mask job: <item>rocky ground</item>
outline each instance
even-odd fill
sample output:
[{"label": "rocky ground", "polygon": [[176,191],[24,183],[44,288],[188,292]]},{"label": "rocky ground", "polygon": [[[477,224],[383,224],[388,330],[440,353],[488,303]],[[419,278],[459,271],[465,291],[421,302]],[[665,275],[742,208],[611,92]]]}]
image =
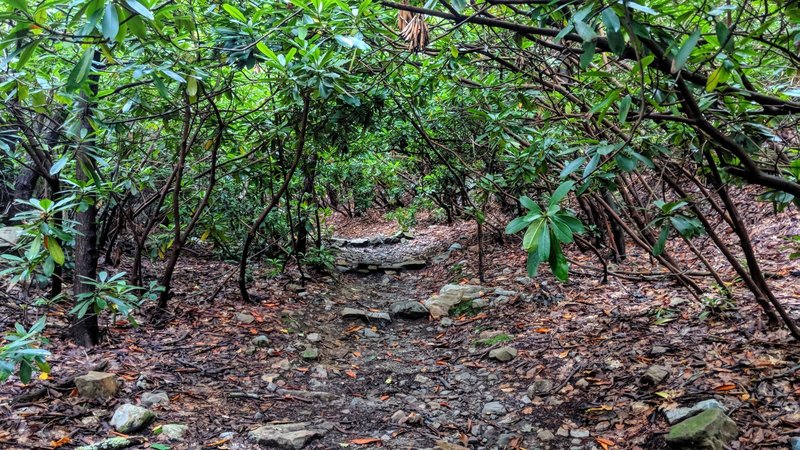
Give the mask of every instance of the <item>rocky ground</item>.
[{"label": "rocky ground", "polygon": [[[800,448],[799,372],[800,350],[785,332],[763,329],[756,310],[747,303],[737,311],[700,318],[706,308],[681,293],[666,279],[636,283],[614,279],[605,286],[594,277],[579,277],[560,285],[544,274],[533,280],[524,275],[523,255],[508,245],[490,247],[485,282],[476,279],[474,233],[470,225],[421,227],[408,235],[372,225],[368,236],[351,226],[338,243],[340,276],[317,276],[305,283],[286,275],[270,280],[257,277],[254,290],[261,302],[255,306],[238,303],[233,282],[211,303],[208,295],[232,268],[226,264],[197,260],[182,266],[173,316],[159,327],[109,326],[107,344],[89,352],[52,338],[63,350],[54,354],[51,378],[26,386],[10,382],[0,385],[0,448],[68,448],[116,439],[104,448],[331,449],[337,448],[456,449],[658,449],[670,443],[696,448]],[[797,275],[785,270],[782,296],[798,296]],[[646,256],[630,260],[630,271],[645,268]],[[65,319],[59,307],[50,312],[54,325]],[[800,304],[790,301],[788,306],[797,315]]]}]

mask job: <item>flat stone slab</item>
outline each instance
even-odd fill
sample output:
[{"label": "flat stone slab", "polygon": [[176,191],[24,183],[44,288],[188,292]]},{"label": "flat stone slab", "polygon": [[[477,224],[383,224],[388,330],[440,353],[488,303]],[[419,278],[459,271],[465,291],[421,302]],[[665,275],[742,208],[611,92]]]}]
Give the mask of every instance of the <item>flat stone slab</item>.
[{"label": "flat stone slab", "polygon": [[310,422],[301,422],[299,423],[269,424],[258,428],[250,432],[248,436],[251,441],[266,448],[275,449],[300,450],[309,442],[314,439],[322,436],[334,427],[332,424],[325,422],[314,424]]}]

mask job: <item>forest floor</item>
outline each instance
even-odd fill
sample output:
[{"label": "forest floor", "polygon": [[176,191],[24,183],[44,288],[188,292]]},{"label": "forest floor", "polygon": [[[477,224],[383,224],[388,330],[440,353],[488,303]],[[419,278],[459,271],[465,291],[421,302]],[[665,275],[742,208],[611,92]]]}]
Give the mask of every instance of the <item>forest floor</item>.
[{"label": "forest floor", "polygon": [[[304,449],[430,448],[605,449],[664,449],[664,436],[669,427],[663,412],[712,398],[721,402],[740,429],[731,449],[789,448],[789,438],[800,435],[799,348],[784,330],[766,330],[755,306],[744,298],[733,311],[712,311],[662,275],[636,281],[613,278],[603,285],[596,273],[579,266],[569,282],[557,284],[545,268],[534,280],[524,275],[524,255],[515,242],[488,246],[485,282],[478,282],[474,227],[467,222],[452,226],[420,224],[413,239],[361,248],[343,247],[340,259],[393,263],[422,258],[430,263],[422,270],[317,275],[303,284],[293,271],[269,280],[254,270],[257,305],[241,304],[234,282],[229,282],[213,303],[206,299],[233,266],[200,258],[182,260],[172,303],[174,315],[159,326],[108,326],[105,345],[89,350],[72,346],[50,331],[53,370],[50,379],[25,386],[14,382],[0,383],[0,448],[70,448],[117,435],[108,421],[121,403],[138,404],[147,392],[164,391],[170,403],[151,407],[158,419],[139,434],[147,440],[137,448],[159,448],[165,437],[152,431],[165,423],[189,425],[183,440],[168,443],[172,449],[206,448],[227,449],[276,448],[252,443],[248,432],[270,423],[296,423],[312,437]],[[481,302],[455,308],[447,318],[410,320],[394,316],[390,322],[341,317],[344,307],[388,313],[396,303],[425,300],[449,283],[480,285]],[[788,264],[773,238],[787,222],[785,217],[760,222],[762,257],[778,294],[796,318],[800,312],[800,267]],[[102,363],[123,382],[115,399],[88,402],[72,390],[49,389],[44,397],[14,402],[38,386],[57,386],[59,381],[82,374]],[[391,223],[369,217],[354,221],[337,218],[336,228],[342,238],[388,236],[397,231]],[[658,272],[645,255],[632,254],[626,263],[613,268],[620,273]],[[653,387],[641,378],[653,366],[665,367],[668,376]],[[518,351],[512,360],[504,362],[488,357],[491,350],[506,345]],[[49,331],[67,321],[64,305],[51,310]],[[18,310],[0,309],[1,327],[20,319]],[[571,255],[576,262],[591,266],[590,256]]]}]

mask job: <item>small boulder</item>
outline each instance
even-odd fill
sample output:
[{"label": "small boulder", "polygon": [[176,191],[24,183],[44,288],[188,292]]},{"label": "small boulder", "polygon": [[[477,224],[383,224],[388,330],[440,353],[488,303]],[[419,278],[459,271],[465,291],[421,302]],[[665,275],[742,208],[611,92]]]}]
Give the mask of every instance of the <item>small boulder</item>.
[{"label": "small boulder", "polygon": [[527,396],[531,399],[537,395],[546,394],[550,392],[553,388],[553,382],[548,379],[536,379],[533,383],[527,390]]},{"label": "small boulder", "polygon": [[679,448],[711,450],[723,450],[727,444],[737,437],[738,431],[736,423],[727,416],[720,409],[712,408],[672,426],[666,439],[671,446]]},{"label": "small boulder", "polygon": [[416,319],[425,318],[429,316],[428,308],[420,302],[414,301],[403,301],[405,302],[395,303],[391,308],[391,313],[396,316],[409,319]]},{"label": "small boulder", "polygon": [[188,431],[188,426],[181,424],[165,424],[160,427],[160,433],[159,435],[162,439],[170,441],[182,441],[186,432]]},{"label": "small boulder", "polygon": [[517,354],[517,350],[515,348],[508,346],[503,346],[490,351],[489,356],[490,358],[495,359],[502,362],[507,362],[515,358]]},{"label": "small boulder", "polygon": [[170,401],[168,395],[164,392],[158,391],[156,392],[147,392],[142,394],[140,402],[141,406],[148,408],[154,406],[167,406]]},{"label": "small boulder", "polygon": [[299,450],[303,448],[307,443],[314,439],[322,436],[333,427],[332,425],[325,423],[314,425],[308,422],[302,422],[300,423],[272,424],[260,427],[250,432],[248,436],[252,442],[274,449]]},{"label": "small boulder", "polygon": [[664,414],[669,424],[672,425],[706,410],[715,408],[727,413],[727,408],[717,400],[713,399],[709,399],[699,402],[691,407],[681,407],[664,411]]},{"label": "small boulder", "polygon": [[641,380],[643,383],[655,386],[659,384],[666,379],[669,375],[669,371],[666,367],[655,365],[649,367],[642,376]]},{"label": "small boulder", "polygon": [[134,433],[142,429],[155,419],[155,414],[151,411],[145,408],[131,404],[123,404],[115,411],[110,423],[118,432],[125,434]]},{"label": "small boulder", "polygon": [[85,375],[76,377],[74,383],[81,397],[88,398],[109,398],[114,396],[117,392],[119,386],[115,375],[110,373],[91,371]]},{"label": "small boulder", "polygon": [[322,338],[321,337],[319,333],[310,333],[306,335],[306,339],[310,342],[315,343],[320,342]]},{"label": "small boulder", "polygon": [[367,320],[367,311],[362,310],[354,308],[346,307],[341,312],[341,317],[345,319],[356,319]]},{"label": "small boulder", "polygon": [[790,449],[793,450],[800,450],[800,437],[792,437],[790,440]]},{"label": "small boulder", "polygon": [[235,318],[241,323],[246,324],[250,324],[254,322],[255,320],[254,316],[244,313],[236,313]]}]

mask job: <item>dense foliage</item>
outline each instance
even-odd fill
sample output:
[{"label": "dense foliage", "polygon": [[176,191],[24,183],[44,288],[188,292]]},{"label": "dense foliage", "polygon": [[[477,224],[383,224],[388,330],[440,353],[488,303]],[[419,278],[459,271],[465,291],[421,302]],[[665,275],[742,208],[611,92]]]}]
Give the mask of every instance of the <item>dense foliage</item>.
[{"label": "dense foliage", "polygon": [[[503,231],[522,232],[531,274],[545,261],[560,280],[568,277],[569,263],[562,248],[571,244],[595,255],[605,269],[608,259],[622,259],[631,244],[648,252],[695,296],[704,291],[669,253],[675,241],[689,246],[727,296],[738,284],[751,293],[772,322],[782,320],[798,338],[800,331],[769,289],[728,187],[749,185],[753,201],[771,202],[777,210],[800,204],[800,157],[798,153],[800,8],[791,1],[755,2],[540,0],[432,1],[425,4],[334,0],[211,3],[203,1],[91,0],[74,2],[5,0],[0,2],[0,142],[5,222],[23,227],[17,248],[4,256],[8,281],[26,292],[37,285],[50,286],[49,299],[62,297],[62,281],[72,279],[73,337],[86,345],[98,343],[97,317],[107,311],[129,317],[144,299],[157,299],[160,309],[169,307],[171,279],[184,247],[210,242],[218,258],[240,262],[239,283],[244,300],[254,270],[270,271],[290,263],[330,268],[332,255],[325,245],[332,211],[355,216],[375,206],[388,210],[404,229],[413,225],[416,212],[426,210],[443,221],[471,219],[492,239],[503,239]],[[729,262],[741,284],[723,278],[691,240],[705,234]],[[26,376],[44,354],[32,348],[9,355]],[[133,259],[130,275],[98,273],[98,262],[115,267],[122,253]],[[142,260],[162,260],[158,280],[144,279]],[[21,327],[17,341],[29,344],[34,334]],[[729,231],[739,237],[740,246],[722,238]]]}]

